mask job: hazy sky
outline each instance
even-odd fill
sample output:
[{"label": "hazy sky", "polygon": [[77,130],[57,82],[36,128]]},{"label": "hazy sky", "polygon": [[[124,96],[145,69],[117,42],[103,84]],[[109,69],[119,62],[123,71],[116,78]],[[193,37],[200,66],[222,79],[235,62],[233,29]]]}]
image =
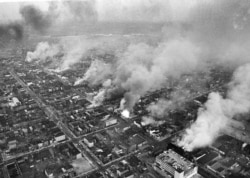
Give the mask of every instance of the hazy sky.
[{"label": "hazy sky", "polygon": [[[96,11],[97,17],[99,21],[147,21],[156,22],[167,21],[171,19],[180,20],[184,19],[192,8],[199,2],[210,1],[208,0],[81,0],[91,2],[91,7]],[[0,0],[0,18],[1,22],[9,20],[15,20],[21,18],[19,12],[19,7],[25,4],[33,4],[41,9],[46,11],[48,8],[48,1],[35,0],[26,0],[25,2],[21,0],[11,0],[6,1]],[[55,2],[63,2],[63,0],[58,0]]]},{"label": "hazy sky", "polygon": [[48,7],[48,2],[46,1],[27,1],[13,0],[8,0],[7,2],[2,0],[0,0],[0,20],[1,22],[5,22],[11,20],[19,20],[21,17],[19,11],[20,6],[28,4],[32,4],[39,7],[41,9],[46,10]]}]

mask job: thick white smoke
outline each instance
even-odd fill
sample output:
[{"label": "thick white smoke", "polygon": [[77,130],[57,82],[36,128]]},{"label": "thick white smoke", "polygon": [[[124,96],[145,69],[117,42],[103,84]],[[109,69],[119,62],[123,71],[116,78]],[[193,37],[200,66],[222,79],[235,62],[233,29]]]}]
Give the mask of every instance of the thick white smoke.
[{"label": "thick white smoke", "polygon": [[142,44],[133,45],[129,46],[126,52],[121,56],[121,60],[118,61],[118,65],[117,70],[114,77],[114,84],[121,87],[123,90],[128,91],[125,93],[126,107],[127,109],[131,109],[140,96],[144,95],[149,91],[161,88],[166,82],[168,77],[179,78],[181,74],[192,72],[198,67],[200,49],[195,45],[189,41],[185,39],[175,39],[160,44],[156,47],[150,46],[146,44]]},{"label": "thick white smoke", "polygon": [[[87,53],[89,50],[94,48],[98,46],[103,43],[92,39],[88,39],[85,37],[67,37],[60,39],[58,43],[56,43],[40,42],[37,46],[34,52],[28,52],[26,57],[26,61],[31,62],[35,60],[42,62],[47,59],[57,63],[57,71],[61,71],[66,70],[70,68],[75,64],[81,61],[85,56],[85,58],[87,57],[83,54],[88,55]],[[58,58],[54,57],[58,56]]]},{"label": "thick white smoke", "polygon": [[65,51],[63,56],[61,60],[62,60],[62,62],[58,68],[62,71],[65,70],[70,69],[71,65],[72,66],[81,60],[83,56],[83,54],[85,54],[87,50],[91,48],[91,43],[87,44],[85,40],[74,39],[74,40],[67,41],[65,46],[64,44],[64,47]]},{"label": "thick white smoke", "polygon": [[178,144],[186,149],[186,150],[191,151],[196,148],[203,147],[207,146],[212,144],[213,142],[222,131],[227,128],[228,124],[230,124],[230,121],[235,115],[248,112],[250,109],[250,64],[248,64],[238,68],[234,73],[232,81],[229,84],[229,90],[226,98],[222,98],[222,96],[218,93],[210,93],[208,99],[203,108],[199,109],[197,120],[187,129],[183,137]]},{"label": "thick white smoke", "polygon": [[92,104],[88,107],[96,107],[101,105],[107,96],[106,96],[107,94],[107,90],[111,85],[112,84],[110,79],[107,80],[102,83],[102,87],[103,86],[93,98],[92,100]]},{"label": "thick white smoke", "polygon": [[59,45],[55,44],[50,44],[47,42],[40,42],[36,47],[35,51],[33,52],[28,52],[25,60],[28,62],[31,62],[35,60],[44,61],[49,58],[53,58],[54,57],[60,53],[61,53],[61,49]]},{"label": "thick white smoke", "polygon": [[167,99],[160,99],[156,102],[150,104],[147,108],[151,116],[159,118],[162,118],[167,115],[168,112],[177,109],[181,109],[186,101],[191,98],[189,97],[190,93],[190,92],[184,88],[182,88],[180,89],[175,91],[171,93],[170,97],[167,101]]},{"label": "thick white smoke", "polygon": [[93,97],[92,104],[88,106],[89,108],[94,107],[100,106],[103,102],[105,98],[106,90],[104,89],[102,89]]},{"label": "thick white smoke", "polygon": [[150,125],[154,126],[158,126],[163,124],[164,123],[166,122],[161,120],[159,121],[154,119],[153,117],[149,116],[145,116],[143,117],[142,118],[141,125],[144,126]]},{"label": "thick white smoke", "polygon": [[[250,26],[248,8],[250,4],[243,0],[238,2],[232,0],[228,1],[223,0],[219,2],[213,1],[203,1],[192,6],[193,11],[189,11],[188,16],[183,22],[187,25],[185,31],[185,25],[181,26],[173,26],[177,33],[170,33],[174,36],[167,35],[167,39],[163,39],[158,45],[152,46],[142,43],[135,45],[130,45],[125,53],[121,56],[121,60],[118,63],[117,71],[114,77],[114,84],[118,86],[125,91],[126,108],[130,110],[138,99],[147,92],[153,90],[160,88],[166,81],[168,77],[173,77],[177,78],[181,75],[187,73],[191,73],[201,67],[203,67],[204,61],[208,62],[211,66],[215,63],[222,63],[222,65],[235,66],[249,62],[248,54],[249,38],[248,31]],[[235,27],[235,23],[241,25],[241,28]],[[172,22],[179,24],[174,19]],[[236,16],[238,20],[235,20]]]},{"label": "thick white smoke", "polygon": [[[110,59],[105,59],[109,62],[107,62],[101,59],[99,60],[98,56],[106,55],[107,54],[112,55],[124,50],[130,42],[134,43],[135,37],[131,36],[131,37],[118,36],[113,35],[108,37],[104,35],[96,35],[92,36],[67,36],[60,38],[58,42],[51,43],[45,42],[40,42],[36,48],[33,52],[29,51],[26,57],[26,61],[30,62],[34,60],[40,61],[44,61],[45,59],[49,59],[53,62],[56,63],[57,71],[63,71],[69,69],[76,64],[83,61],[86,61],[86,59],[92,60],[94,61],[90,68],[82,80],[77,81],[78,85],[82,81],[87,80],[94,85],[98,84],[102,81],[101,77],[104,78],[109,76],[108,73],[111,73],[115,69],[111,67],[113,60],[114,62],[114,57],[110,57]],[[95,80],[93,79],[98,76],[98,79]],[[112,70],[109,70],[110,67]],[[104,76],[100,75],[104,74]],[[57,58],[54,57],[57,56]]]},{"label": "thick white smoke", "polygon": [[166,112],[166,108],[167,110],[169,105],[170,105],[170,101],[168,101],[164,99],[161,99],[159,100],[155,103],[151,103],[147,108],[147,110],[151,113],[149,114],[155,117],[160,117],[160,118],[164,116]]},{"label": "thick white smoke", "polygon": [[100,60],[94,60],[91,64],[90,66],[84,75],[84,77],[76,81],[78,82],[74,84],[80,84],[81,82],[88,81],[90,85],[99,85],[103,83],[110,77],[111,77],[113,73],[112,74],[113,69],[111,64],[109,63],[105,63],[104,61]]}]

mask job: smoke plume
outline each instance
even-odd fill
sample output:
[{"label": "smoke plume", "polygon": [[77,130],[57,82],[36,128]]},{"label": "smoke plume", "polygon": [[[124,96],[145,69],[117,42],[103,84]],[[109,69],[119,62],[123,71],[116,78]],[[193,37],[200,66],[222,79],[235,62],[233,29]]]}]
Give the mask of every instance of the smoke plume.
[{"label": "smoke plume", "polygon": [[0,24],[0,48],[7,46],[10,42],[12,40],[14,40],[18,42],[22,40],[23,39],[23,35],[24,31],[23,32],[23,27],[20,23],[16,22],[17,23],[10,23],[4,24]]},{"label": "smoke plume", "polygon": [[[208,63],[212,65],[219,62],[223,65],[230,65],[237,66],[249,62],[249,42],[250,18],[249,11],[250,5],[249,1],[243,0],[237,1],[233,0],[189,1],[178,1],[174,0],[164,1],[144,1],[140,0],[132,1],[112,1],[107,3],[97,0],[93,2],[87,1],[74,4],[68,3],[64,3],[64,7],[73,14],[73,16],[84,21],[90,20],[100,22],[139,23],[147,21],[151,23],[162,23],[163,27],[162,32],[154,43],[137,41],[132,42],[128,40],[129,44],[117,45],[122,40],[118,38],[118,40],[112,35],[101,40],[99,38],[91,39],[64,41],[65,44],[62,43],[64,53],[59,68],[61,70],[69,69],[73,65],[82,60],[84,55],[92,49],[102,49],[99,51],[107,51],[109,44],[113,44],[111,48],[117,58],[115,60],[103,61],[98,59],[93,61],[83,78],[74,84],[78,84],[85,80],[94,85],[98,85],[109,79],[113,80],[111,85],[105,89],[105,96],[111,96],[117,93],[122,93],[125,101],[122,109],[132,110],[134,105],[140,97],[153,90],[159,89],[166,84],[169,78],[179,79],[182,74],[191,73],[199,69]],[[178,103],[182,103],[183,99],[169,98],[171,100],[156,104],[164,106],[159,114],[169,109],[179,107]],[[40,18],[41,23],[46,15],[28,8],[28,14],[34,14]],[[23,14],[27,22],[31,21],[35,18],[25,17],[25,12]],[[153,112],[157,107],[151,106]],[[65,12],[63,7],[61,12]],[[116,40],[109,40],[112,38]]]},{"label": "smoke plume", "polygon": [[44,61],[48,59],[50,59],[54,57],[60,53],[61,53],[61,49],[62,50],[59,45],[55,44],[50,44],[47,42],[40,42],[37,46],[34,52],[27,52],[27,55],[25,60],[28,62],[32,62],[34,60]]},{"label": "smoke plume", "polygon": [[[57,28],[58,26],[63,27],[74,24],[79,26],[79,23],[85,23],[93,22],[97,21],[97,17],[95,1],[87,0],[83,0],[85,1],[79,0],[81,1],[56,1],[48,2],[48,9],[42,11],[39,7],[39,2],[36,7],[34,4],[21,6],[19,10],[21,17],[25,22],[29,26],[34,30],[42,34],[51,30],[55,30],[52,28]],[[60,31],[64,31],[64,29],[60,29]]]},{"label": "smoke plume", "polygon": [[144,126],[150,125],[154,126],[158,126],[163,124],[164,122],[165,124],[165,121],[159,120],[159,121],[154,119],[153,117],[149,116],[146,116],[142,117],[141,125]]},{"label": "smoke plume", "polygon": [[56,71],[61,71],[69,69],[72,66],[78,62],[82,60],[84,54],[90,49],[92,49],[95,44],[95,43],[90,40],[74,37],[70,38],[64,37],[66,38],[63,38],[57,43],[40,42],[37,46],[35,50],[36,51],[31,52],[31,51],[28,52],[26,57],[26,61],[31,62],[34,60],[37,60],[41,62],[45,60],[46,59],[50,60],[53,62],[57,63],[57,67]]},{"label": "smoke plume", "polygon": [[181,74],[187,73],[191,72],[195,70],[197,66],[199,58],[199,48],[189,41],[182,39],[175,39],[160,44],[156,48],[145,44],[141,44],[133,45],[129,46],[126,52],[122,55],[121,60],[118,61],[118,65],[114,80],[115,85],[119,86],[126,91],[124,97],[126,101],[126,108],[131,110],[136,101],[147,92],[161,88],[166,81],[168,77],[179,78]]},{"label": "smoke plume", "polygon": [[53,17],[52,13],[48,12],[48,13],[42,11],[38,8],[32,5],[29,5],[21,7],[20,12],[20,13],[25,21],[27,25],[31,26],[33,29],[39,32],[43,33],[52,25],[53,21]]},{"label": "smoke plume", "polygon": [[102,84],[103,88],[101,88],[97,94],[93,97],[92,104],[88,107],[96,107],[101,105],[107,96],[106,97],[107,93],[107,89],[111,86],[111,80],[109,79],[105,81]]},{"label": "smoke plume", "polygon": [[186,150],[191,151],[196,148],[203,147],[207,146],[212,144],[213,142],[224,129],[226,129],[231,120],[235,115],[248,112],[250,109],[250,93],[249,89],[250,85],[250,64],[239,67],[234,73],[233,78],[229,85],[229,90],[226,98],[222,98],[219,93],[210,93],[208,99],[203,108],[199,109],[197,120],[187,129],[183,137],[179,142],[179,145],[184,147]]},{"label": "smoke plume", "polygon": [[[127,51],[121,56],[122,60],[118,61],[118,65],[116,75],[114,79],[114,83],[121,88],[126,91],[124,96],[127,105],[126,108],[131,109],[136,101],[147,92],[153,90],[161,88],[166,81],[168,77],[172,77],[177,78],[181,75],[187,73],[191,73],[204,65],[204,61],[212,65],[219,62],[223,65],[229,65],[237,66],[249,62],[249,48],[248,50],[250,36],[248,34],[250,23],[248,11],[250,4],[245,1],[224,1],[217,2],[213,1],[196,3],[191,9],[183,22],[187,24],[187,29],[185,29],[185,25],[181,26],[172,27],[177,29],[177,34],[175,33],[171,36],[167,35],[167,39],[163,39],[156,47],[145,44],[130,45]],[[177,20],[172,22],[177,24]],[[178,31],[179,27],[182,30]]]},{"label": "smoke plume", "polygon": [[94,107],[100,106],[103,102],[105,98],[106,90],[105,89],[101,89],[93,98],[92,104],[89,106],[88,105],[89,108]]},{"label": "smoke plume", "polygon": [[84,75],[84,77],[82,79],[78,80],[76,84],[81,84],[81,82],[88,81],[90,85],[99,85],[104,83],[108,78],[112,76],[112,69],[113,69],[110,63],[105,63],[104,61],[100,60],[94,60],[91,64],[90,66]]},{"label": "smoke plume", "polygon": [[190,93],[189,91],[182,88],[182,90],[175,90],[175,91],[171,93],[171,95],[169,99],[160,99],[156,102],[155,103],[151,103],[147,108],[151,116],[159,118],[162,118],[167,115],[168,112],[177,109],[179,109],[183,108],[185,102],[190,98],[187,97],[191,94]]},{"label": "smoke plume", "polygon": [[[108,37],[104,35],[97,35],[95,36],[89,36],[91,37],[83,36],[70,36],[61,38],[58,42],[49,43],[44,41],[44,43],[50,45],[45,48],[50,48],[51,53],[46,53],[48,58],[50,58],[53,62],[57,63],[57,71],[63,71],[69,69],[76,64],[80,62],[84,62],[93,61],[84,77],[78,79],[75,83],[77,85],[84,81],[88,81],[92,85],[98,85],[105,81],[110,77],[110,73],[116,69],[115,67],[110,67],[116,64],[115,57],[113,57],[113,54],[118,54],[120,50],[122,52],[130,39],[128,38],[117,36]],[[106,55],[107,53],[110,57],[105,60],[99,57]],[[36,48],[34,52],[28,52],[31,53],[39,53],[39,48]],[[58,54],[59,58],[54,58]],[[60,51],[56,50],[60,48]]]},{"label": "smoke plume", "polygon": [[166,111],[168,108],[168,107],[171,103],[169,102],[172,102],[164,99],[161,99],[159,100],[155,103],[151,103],[147,108],[147,109],[150,113],[151,116],[152,114],[152,116],[161,118],[165,115]]}]

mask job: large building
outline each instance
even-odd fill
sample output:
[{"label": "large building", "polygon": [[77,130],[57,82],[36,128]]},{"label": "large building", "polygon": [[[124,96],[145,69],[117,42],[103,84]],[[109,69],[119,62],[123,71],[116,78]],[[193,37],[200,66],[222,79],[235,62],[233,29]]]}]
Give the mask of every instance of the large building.
[{"label": "large building", "polygon": [[198,168],[195,164],[183,157],[171,149],[165,151],[156,157],[156,158],[155,162],[153,166],[155,170],[163,176],[167,178],[190,178],[196,174],[197,174]]}]

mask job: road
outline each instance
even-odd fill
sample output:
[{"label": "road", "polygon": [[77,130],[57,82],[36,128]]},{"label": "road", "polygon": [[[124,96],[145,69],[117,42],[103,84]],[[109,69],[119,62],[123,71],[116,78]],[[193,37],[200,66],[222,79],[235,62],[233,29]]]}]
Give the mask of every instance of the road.
[{"label": "road", "polygon": [[69,139],[75,138],[74,134],[62,123],[62,120],[59,116],[59,114],[55,109],[50,106],[46,105],[40,98],[40,97],[29,88],[28,85],[23,82],[14,71],[12,68],[10,71],[10,73],[17,82],[26,90],[37,103],[45,112],[47,116],[55,122]]},{"label": "road", "polygon": [[4,178],[10,178],[7,168],[7,166],[5,164],[2,169],[3,174]]},{"label": "road", "polygon": [[[64,133],[64,134],[70,139],[66,141],[73,141],[74,144],[83,154],[95,167],[95,168],[89,171],[77,176],[78,177],[82,177],[90,174],[98,170],[105,170],[108,166],[128,157],[132,155],[132,154],[136,154],[138,151],[133,152],[127,154],[108,163],[104,165],[92,152],[81,140],[88,135],[100,132],[111,128],[116,126],[117,125],[113,125],[84,135],[79,137],[76,137],[67,126],[63,123],[57,110],[56,110],[52,107],[45,104],[38,95],[31,90],[19,77],[12,68],[10,72],[10,73],[17,82],[26,90],[37,103],[45,112],[47,116],[57,124],[57,125]],[[3,164],[7,164],[12,162],[16,160],[19,157],[26,156],[49,148],[55,146],[55,144],[53,144],[53,145],[25,153],[19,155],[11,158],[4,161]],[[76,90],[77,93],[81,96],[83,95]],[[125,122],[127,122],[120,118],[119,119],[120,121]],[[79,146],[80,143],[82,147]],[[91,158],[91,160],[90,160],[87,158]],[[62,143],[57,143],[60,144]]]},{"label": "road", "polygon": [[3,164],[7,164],[11,163],[16,160],[16,159],[24,156],[28,156],[28,155],[36,153],[41,151],[44,150],[54,147],[58,145],[66,143],[70,141],[71,140],[66,140],[62,142],[56,142],[48,146],[33,150],[34,151],[31,151],[19,154],[16,155],[11,157],[3,157],[3,163],[1,163],[1,165]]},{"label": "road", "polygon": [[[10,73],[15,79],[31,96],[45,112],[47,116],[57,124],[57,125],[71,141],[73,141],[74,145],[79,149],[88,161],[92,164],[94,168],[77,176],[79,178],[90,174],[96,171],[105,171],[107,167],[120,161],[134,154],[136,154],[140,152],[137,150],[133,152],[129,153],[110,162],[106,164],[103,164],[96,156],[81,140],[88,135],[97,133],[111,128],[117,126],[115,125],[98,130],[78,137],[75,136],[62,121],[60,117],[60,115],[57,110],[52,107],[45,104],[38,95],[31,90],[19,77],[15,72],[13,69],[9,71],[11,72]],[[117,116],[119,122],[124,123],[129,125],[133,123],[133,119],[122,119],[118,114]],[[44,149],[47,149],[53,145],[50,145],[50,146],[20,155],[18,157],[24,156],[38,152]],[[13,162],[17,157],[12,158],[4,161],[5,164]],[[74,90],[76,93],[85,98],[82,94],[76,90]],[[111,113],[104,108],[103,108],[107,113]],[[65,83],[65,81],[63,82],[65,85],[69,85],[69,83]],[[57,80],[61,78],[56,77]]]},{"label": "road", "polygon": [[116,124],[109,126],[95,131],[82,135],[74,139],[75,140],[81,140],[89,135],[90,135],[104,131],[114,127],[118,125]]}]

